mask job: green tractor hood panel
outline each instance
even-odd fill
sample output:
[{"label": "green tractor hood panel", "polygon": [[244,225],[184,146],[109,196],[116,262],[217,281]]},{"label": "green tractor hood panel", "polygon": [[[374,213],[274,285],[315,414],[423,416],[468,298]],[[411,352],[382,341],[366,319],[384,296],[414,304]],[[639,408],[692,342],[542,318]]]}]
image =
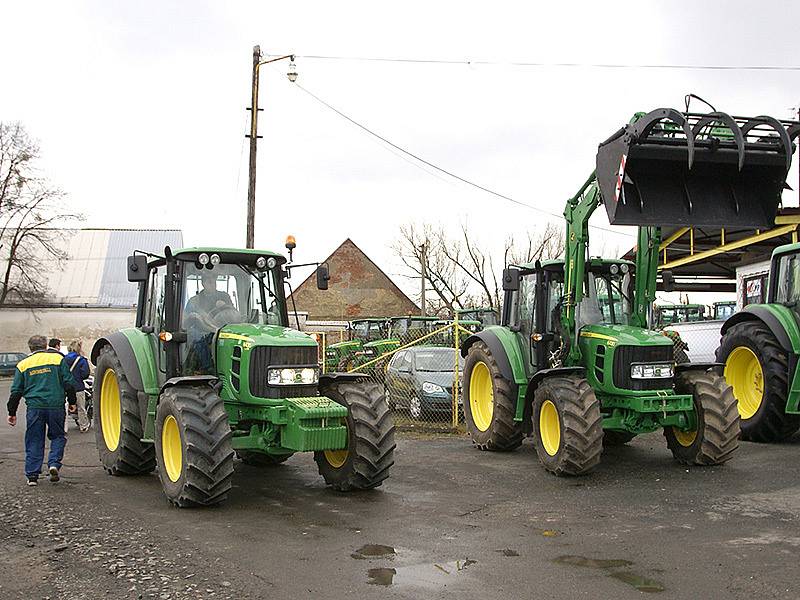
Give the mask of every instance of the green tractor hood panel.
[{"label": "green tractor hood panel", "polygon": [[306,334],[293,329],[274,325],[244,324],[236,324],[223,326],[218,333],[218,340],[232,340],[252,345],[267,346],[295,347],[300,346],[317,346],[315,340]]},{"label": "green tractor hood panel", "polygon": [[669,338],[657,332],[626,325],[587,325],[580,329],[581,340],[592,339],[602,340],[608,342],[618,345],[655,346],[671,346],[672,342]]}]

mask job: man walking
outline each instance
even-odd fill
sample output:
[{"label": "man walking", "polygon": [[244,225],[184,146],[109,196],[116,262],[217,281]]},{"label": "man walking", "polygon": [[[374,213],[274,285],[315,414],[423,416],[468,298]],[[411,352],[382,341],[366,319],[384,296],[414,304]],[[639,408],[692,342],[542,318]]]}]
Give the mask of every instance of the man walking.
[{"label": "man walking", "polygon": [[30,355],[17,364],[8,403],[8,424],[15,427],[17,420],[16,414],[21,398],[26,399],[26,418],[25,446],[26,452],[25,471],[29,486],[36,486],[42,468],[45,445],[45,431],[51,442],[48,463],[50,482],[57,482],[66,444],[64,400],[66,394],[70,412],[74,412],[76,403],[75,387],[76,383],[61,354],[47,351],[47,340],[44,336],[34,335],[29,340]]}]

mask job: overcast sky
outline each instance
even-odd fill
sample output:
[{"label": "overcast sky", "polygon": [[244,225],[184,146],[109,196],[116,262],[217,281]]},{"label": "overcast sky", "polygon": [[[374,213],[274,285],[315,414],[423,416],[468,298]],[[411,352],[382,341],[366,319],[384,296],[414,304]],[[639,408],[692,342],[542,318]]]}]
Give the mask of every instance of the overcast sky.
[{"label": "overcast sky", "polygon": [[[682,110],[684,94],[694,91],[728,113],[789,118],[800,101],[800,71],[784,71],[512,66],[511,62],[712,65],[797,66],[799,3],[795,1],[677,1],[521,3],[419,2],[114,2],[4,2],[0,55],[3,59],[0,120],[20,120],[41,143],[45,173],[69,194],[68,201],[85,214],[87,227],[180,227],[189,244],[244,246],[247,181],[247,128],[252,46],[259,43],[264,53],[297,53],[298,84],[386,138],[455,173],[556,215],[594,167],[596,147],[635,112],[668,105]],[[288,232],[298,237],[297,260],[322,259],[348,236],[392,275],[402,272],[390,249],[399,224],[411,221],[441,223],[456,229],[466,221],[485,246],[501,249],[505,237],[532,230],[549,217],[471,188],[411,162],[329,110],[287,80],[285,62],[262,73],[256,233],[256,247],[280,250]],[[495,61],[491,66],[319,59],[315,56]],[[593,239],[608,250],[630,247],[632,228],[619,228],[621,235],[603,233]],[[593,222],[607,227],[605,212],[598,211]],[[417,286],[396,276],[404,290]]]}]

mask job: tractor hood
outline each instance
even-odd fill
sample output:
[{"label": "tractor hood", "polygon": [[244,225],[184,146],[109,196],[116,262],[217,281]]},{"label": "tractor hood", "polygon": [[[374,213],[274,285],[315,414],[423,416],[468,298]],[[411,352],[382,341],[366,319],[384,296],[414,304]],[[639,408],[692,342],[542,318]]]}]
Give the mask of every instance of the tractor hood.
[{"label": "tractor hood", "polygon": [[339,342],[332,344],[328,344],[327,347],[329,349],[356,349],[361,346],[361,342],[357,340],[352,340],[350,341],[345,341]]},{"label": "tractor hood", "polygon": [[283,347],[316,346],[316,341],[306,334],[290,328],[274,325],[246,324],[231,324],[221,328],[218,333],[218,339],[223,340],[234,340],[260,346],[279,346]]},{"label": "tractor hood", "polygon": [[663,346],[668,346],[672,345],[672,341],[667,337],[658,332],[626,325],[587,325],[580,329],[580,336],[583,340],[592,339],[592,338],[608,342],[612,342],[616,345]]}]

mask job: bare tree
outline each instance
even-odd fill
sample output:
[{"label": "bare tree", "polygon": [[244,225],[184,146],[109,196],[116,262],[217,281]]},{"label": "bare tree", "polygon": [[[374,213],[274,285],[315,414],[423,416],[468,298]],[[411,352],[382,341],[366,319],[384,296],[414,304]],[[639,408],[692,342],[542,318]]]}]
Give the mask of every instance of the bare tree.
[{"label": "bare tree", "polygon": [[20,123],[0,123],[0,306],[9,303],[31,304],[40,301],[47,293],[46,272],[67,257],[57,244],[61,234],[58,228],[81,217],[66,211],[62,205],[64,194],[39,175],[36,162],[39,157],[39,145],[30,137]]},{"label": "bare tree", "polygon": [[453,314],[454,309],[481,306],[499,311],[502,299],[499,275],[505,265],[527,263],[542,259],[555,258],[563,254],[564,236],[562,227],[549,223],[541,229],[528,234],[524,242],[510,238],[506,242],[502,253],[492,253],[481,247],[476,237],[471,234],[467,225],[462,223],[460,235],[453,237],[441,227],[435,228],[427,223],[421,226],[411,224],[401,225],[399,238],[392,248],[411,273],[409,277],[419,279],[422,275],[423,245],[427,246],[425,271],[427,285],[436,297],[434,301],[428,301],[431,314]]}]

